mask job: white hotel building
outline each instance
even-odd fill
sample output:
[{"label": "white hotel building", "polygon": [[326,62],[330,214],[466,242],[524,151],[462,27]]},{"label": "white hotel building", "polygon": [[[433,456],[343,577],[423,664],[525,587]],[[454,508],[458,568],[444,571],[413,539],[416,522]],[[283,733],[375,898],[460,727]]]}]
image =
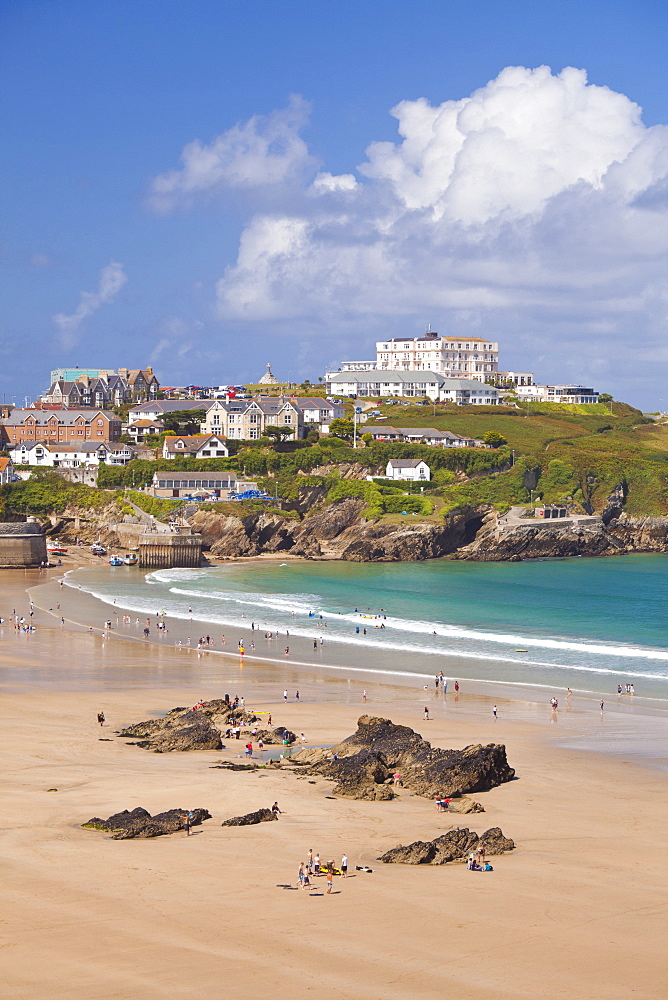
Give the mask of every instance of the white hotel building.
[{"label": "white hotel building", "polygon": [[446,378],[471,380],[499,384],[532,385],[534,375],[529,372],[499,372],[498,367],[499,343],[480,337],[446,337],[428,330],[423,336],[415,338],[393,338],[376,343],[376,361],[343,362],[340,371],[345,372],[386,371],[430,371],[437,372]]},{"label": "white hotel building", "polygon": [[462,338],[442,337],[437,333],[429,331],[419,338],[394,338],[376,343],[376,360],[367,362],[343,362],[341,371],[432,371],[440,373],[447,378],[470,379],[483,382],[498,373],[498,343],[475,337]]}]

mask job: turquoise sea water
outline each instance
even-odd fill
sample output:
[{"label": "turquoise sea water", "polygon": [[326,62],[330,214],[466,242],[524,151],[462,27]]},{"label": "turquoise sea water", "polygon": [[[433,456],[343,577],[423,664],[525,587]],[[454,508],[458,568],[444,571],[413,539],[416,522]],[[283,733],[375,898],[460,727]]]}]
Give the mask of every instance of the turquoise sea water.
[{"label": "turquoise sea water", "polygon": [[316,664],[431,677],[441,669],[447,676],[560,689],[567,687],[610,697],[620,683],[632,682],[642,698],[668,700],[668,556],[648,556],[507,563],[469,563],[444,560],[397,564],[303,563],[247,563],[200,570],[173,569],[145,574],[137,570],[101,568],[68,573],[68,581],[121,608],[152,615],[163,609],[172,618],[193,619],[208,626],[215,641],[227,627],[231,641],[254,639],[257,655],[277,655],[278,650],[263,638],[266,631],[288,632]]}]

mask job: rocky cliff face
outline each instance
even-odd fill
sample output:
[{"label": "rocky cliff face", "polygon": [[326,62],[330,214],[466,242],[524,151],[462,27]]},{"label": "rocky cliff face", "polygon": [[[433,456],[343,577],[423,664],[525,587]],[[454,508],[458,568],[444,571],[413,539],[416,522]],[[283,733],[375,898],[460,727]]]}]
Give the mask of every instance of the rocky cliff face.
[{"label": "rocky cliff face", "polygon": [[528,558],[549,558],[554,557],[616,555],[633,552],[668,552],[668,517],[645,517],[637,518],[621,513],[606,524],[603,520],[582,525],[555,522],[547,525],[520,525],[498,532],[496,526],[496,517],[488,518],[472,542],[456,551],[453,558],[480,561],[517,561]]},{"label": "rocky cliff face", "polygon": [[257,554],[286,552],[312,559],[337,559],[351,561],[413,561],[442,556],[453,552],[466,541],[469,522],[480,517],[476,511],[463,510],[450,516],[441,523],[412,522],[397,524],[368,521],[360,516],[365,503],[358,499],[347,499],[334,503],[322,512],[299,521],[276,514],[253,514],[243,518],[220,515],[213,511],[198,511],[191,519],[192,528],[202,534],[205,547],[218,557],[252,556]]}]

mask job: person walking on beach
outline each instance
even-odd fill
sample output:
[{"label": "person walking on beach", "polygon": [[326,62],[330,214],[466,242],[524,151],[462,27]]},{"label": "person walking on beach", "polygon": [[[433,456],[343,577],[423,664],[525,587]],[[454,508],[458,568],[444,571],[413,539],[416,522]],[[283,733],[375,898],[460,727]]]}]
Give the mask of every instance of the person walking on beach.
[{"label": "person walking on beach", "polygon": [[288,700],[288,693],[286,688],[283,693],[283,699],[286,704]]},{"label": "person walking on beach", "polygon": [[327,888],[326,893],[331,894],[333,886],[333,863],[329,862],[327,866],[326,878],[327,884]]},{"label": "person walking on beach", "polygon": [[493,715],[494,719],[497,719],[497,707],[496,703],[493,707]]},{"label": "person walking on beach", "polygon": [[183,817],[184,821],[184,827],[186,834],[186,836],[190,837],[191,821],[191,812],[186,812]]},{"label": "person walking on beach", "polygon": [[98,722],[101,727],[104,725],[105,720],[105,716],[103,711],[100,711],[97,716]]},{"label": "person walking on beach", "polygon": [[317,852],[314,859],[314,874],[319,876],[320,872],[320,856]]},{"label": "person walking on beach", "polygon": [[311,874],[313,869],[313,852],[310,848],[307,855],[307,860],[306,865],[308,874]]},{"label": "person walking on beach", "polygon": [[305,876],[304,863],[300,862],[298,870],[298,886],[302,889],[304,886],[304,878]]},{"label": "person walking on beach", "polygon": [[367,695],[366,690],[363,690],[362,695],[362,700],[365,704],[367,700]]},{"label": "person walking on beach", "polygon": [[299,691],[297,690],[295,694],[295,700],[298,704],[300,700],[300,698]]},{"label": "person walking on beach", "polygon": [[600,703],[600,710],[602,714],[604,710],[604,700],[601,700]]},{"label": "person walking on beach", "polygon": [[341,861],[341,873],[342,877],[347,877],[348,863],[348,857],[343,853]]},{"label": "person walking on beach", "polygon": [[424,709],[424,718],[425,720],[429,720],[429,711],[428,706],[425,706]]},{"label": "person walking on beach", "polygon": [[459,691],[459,682],[457,681],[455,681],[454,687],[456,695]]}]

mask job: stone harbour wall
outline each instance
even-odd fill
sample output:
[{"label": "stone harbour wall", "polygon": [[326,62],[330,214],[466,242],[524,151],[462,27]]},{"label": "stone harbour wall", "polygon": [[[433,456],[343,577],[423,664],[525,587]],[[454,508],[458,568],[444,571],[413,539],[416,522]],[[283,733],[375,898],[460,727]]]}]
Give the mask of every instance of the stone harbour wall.
[{"label": "stone harbour wall", "polygon": [[46,537],[39,523],[32,521],[12,523],[0,523],[0,568],[23,568],[38,567],[43,563],[47,562]]}]

